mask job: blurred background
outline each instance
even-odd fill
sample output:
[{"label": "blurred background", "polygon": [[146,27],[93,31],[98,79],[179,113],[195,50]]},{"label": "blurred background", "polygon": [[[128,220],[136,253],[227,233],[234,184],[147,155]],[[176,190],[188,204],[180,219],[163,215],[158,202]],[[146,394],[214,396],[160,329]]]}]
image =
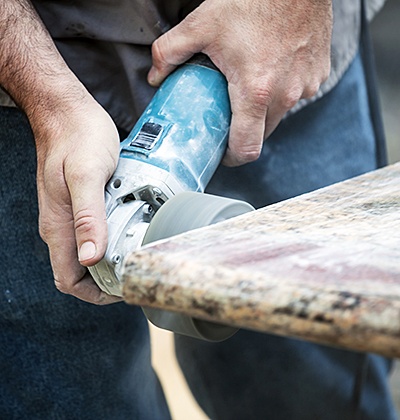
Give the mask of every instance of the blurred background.
[{"label": "blurred background", "polygon": [[[400,162],[400,77],[399,73],[400,65],[400,32],[399,28],[400,14],[400,2],[397,0],[388,0],[384,8],[374,20],[371,26],[371,32],[375,53],[375,57],[383,117],[384,126],[386,134],[389,163]],[[396,360],[394,373],[391,380],[392,389],[392,393],[396,403],[398,412],[400,415],[400,362]]]},{"label": "blurred background", "polygon": [[389,156],[390,163],[400,161],[400,78],[399,74],[400,64],[400,31],[399,27],[400,13],[400,2],[397,0],[388,0],[385,6],[372,23],[371,28],[373,43],[375,51],[375,59],[377,66],[377,71],[385,129],[387,138],[387,145]]},{"label": "blurred background", "polygon": [[[400,78],[399,74],[400,64],[400,31],[399,27],[400,15],[400,0],[389,0],[384,8],[374,20],[371,29],[377,67],[377,72],[383,119],[387,140],[387,146],[390,164],[400,160]],[[151,327],[153,346],[153,363],[162,381],[174,420],[204,420],[207,418],[197,405],[190,393],[174,356],[172,335],[167,332]],[[391,382],[392,393],[400,414],[400,362],[395,362],[395,367]]]}]

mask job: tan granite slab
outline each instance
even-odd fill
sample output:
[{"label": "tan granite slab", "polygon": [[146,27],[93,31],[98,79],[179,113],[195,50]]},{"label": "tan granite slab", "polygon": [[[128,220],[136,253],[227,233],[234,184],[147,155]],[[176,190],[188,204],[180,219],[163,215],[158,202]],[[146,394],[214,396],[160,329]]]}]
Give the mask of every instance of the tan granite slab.
[{"label": "tan granite slab", "polygon": [[125,261],[124,296],[127,303],[173,310],[203,319],[263,332],[299,338],[360,351],[370,351],[393,357],[400,357],[400,163],[284,202],[273,205],[222,223],[194,231],[151,245],[131,254]]}]

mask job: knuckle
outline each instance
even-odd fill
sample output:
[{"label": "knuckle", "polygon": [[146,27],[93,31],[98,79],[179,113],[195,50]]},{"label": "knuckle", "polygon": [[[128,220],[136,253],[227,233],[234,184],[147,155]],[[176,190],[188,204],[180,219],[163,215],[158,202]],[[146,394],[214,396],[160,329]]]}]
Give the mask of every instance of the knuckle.
[{"label": "knuckle", "polygon": [[307,85],[307,86],[304,90],[302,97],[307,99],[310,98],[311,98],[317,94],[319,90],[320,86],[320,82],[316,80]]},{"label": "knuckle", "polygon": [[42,240],[47,243],[47,241],[49,230],[47,225],[41,222],[39,222],[39,234]]},{"label": "knuckle", "polygon": [[78,185],[83,185],[86,181],[86,175],[83,171],[79,170],[73,170],[69,171],[65,171],[65,177],[67,185],[71,186]]},{"label": "knuckle", "polygon": [[295,85],[295,86],[285,92],[284,93],[282,97],[281,102],[282,107],[286,110],[288,110],[294,107],[300,99],[302,95],[301,94],[301,89],[300,85]]},{"label": "knuckle", "polygon": [[172,47],[174,44],[174,35],[169,30],[160,37],[153,42],[151,49],[153,65],[160,70],[163,70],[173,63],[170,62],[168,58],[167,53],[171,51]]},{"label": "knuckle", "polygon": [[57,290],[62,293],[67,294],[71,294],[72,291],[71,291],[70,287],[66,286],[63,282],[56,278],[54,278],[54,283]]},{"label": "knuckle", "polygon": [[260,151],[258,150],[249,150],[251,151],[246,151],[240,155],[242,161],[246,163],[252,162],[257,160],[258,159],[260,155]]},{"label": "knuckle", "polygon": [[260,152],[256,150],[247,150],[249,151],[244,151],[238,154],[238,160],[240,164],[250,163],[251,162],[255,161],[259,158],[260,154]]},{"label": "knuckle", "polygon": [[237,148],[231,148],[231,152],[235,157],[238,163],[239,164],[243,164],[247,163],[252,162],[258,159],[261,153],[261,146],[255,145],[251,145],[253,146],[241,146]]},{"label": "knuckle", "polygon": [[201,20],[201,14],[200,16],[198,12],[196,9],[191,13],[190,13],[185,17],[181,23],[181,27],[186,31],[191,33],[196,32],[197,32],[202,25],[200,24]]},{"label": "knuckle", "polygon": [[53,227],[54,226],[46,221],[45,221],[43,217],[39,218],[38,228],[39,234],[42,240],[47,244],[48,244],[50,238],[53,231],[54,231]]},{"label": "knuckle", "polygon": [[77,211],[74,215],[74,227],[77,234],[81,235],[89,233],[94,231],[96,224],[96,219],[95,215],[92,210],[86,209],[82,209]]},{"label": "knuckle", "polygon": [[163,53],[163,47],[162,49],[163,39],[166,35],[167,36],[165,33],[164,35],[153,42],[151,49],[152,56],[153,62],[156,67],[158,67],[165,61]]},{"label": "knuckle", "polygon": [[[84,196],[82,191],[88,193],[90,190],[93,194],[101,185],[104,186],[109,176],[109,171],[102,166],[95,163],[89,163],[84,169],[76,169],[72,168],[71,170],[65,171],[65,187],[62,193],[63,193],[62,200],[55,198],[55,200],[65,202],[73,202],[75,198]],[[60,197],[60,190],[58,193],[58,197]]]},{"label": "knuckle", "polygon": [[251,103],[256,111],[260,111],[265,112],[266,108],[271,101],[271,93],[269,87],[268,89],[268,84],[264,83],[264,84],[253,81],[248,83],[246,88],[247,90],[247,95],[245,95],[249,97]]},{"label": "knuckle", "polygon": [[88,160],[85,165],[77,168],[73,166],[68,162],[65,166],[65,177],[68,185],[71,184],[79,185],[83,185],[97,178],[99,174],[99,171],[103,169],[98,165],[99,164],[95,161]]}]

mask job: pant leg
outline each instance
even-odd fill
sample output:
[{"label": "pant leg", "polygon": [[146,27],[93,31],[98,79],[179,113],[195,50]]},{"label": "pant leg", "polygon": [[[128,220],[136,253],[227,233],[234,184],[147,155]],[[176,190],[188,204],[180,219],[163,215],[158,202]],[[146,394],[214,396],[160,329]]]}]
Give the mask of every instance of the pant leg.
[{"label": "pant leg", "polygon": [[[225,419],[314,420],[340,420],[361,418],[379,420],[396,418],[388,387],[387,378],[391,363],[385,358],[335,349],[300,341],[242,330],[229,340],[218,344],[204,342],[177,335],[175,339],[177,356],[190,387],[203,408],[213,420]],[[243,199],[259,207],[313,190],[375,169],[377,164],[375,138],[370,116],[361,60],[358,55],[341,82],[330,94],[283,122],[268,140],[258,161],[239,168],[220,168],[209,186],[209,192]]]},{"label": "pant leg", "polygon": [[170,418],[162,390],[150,363],[150,347],[147,323],[140,309],[122,303],[101,307],[82,302],[75,298],[60,293],[55,289],[46,246],[39,237],[37,223],[38,215],[35,178],[36,160],[32,135],[26,119],[19,110],[12,108],[0,108],[0,276],[1,292],[0,321],[0,418],[5,419],[158,419],[162,420]]}]

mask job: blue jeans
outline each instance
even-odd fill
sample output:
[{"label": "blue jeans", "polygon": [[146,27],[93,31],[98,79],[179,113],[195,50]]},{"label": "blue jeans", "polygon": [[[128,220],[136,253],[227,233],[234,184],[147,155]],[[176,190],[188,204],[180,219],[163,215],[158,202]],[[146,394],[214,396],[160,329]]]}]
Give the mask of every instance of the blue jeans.
[{"label": "blue jeans", "polygon": [[36,190],[36,159],[33,139],[28,122],[22,113],[15,108],[0,108],[0,275],[1,289],[0,322],[0,419],[104,419],[108,420],[121,419],[165,420],[170,417],[162,390],[150,363],[150,347],[147,323],[140,309],[121,303],[103,307],[94,306],[60,293],[55,289],[47,248],[38,235],[37,221],[38,217]]},{"label": "blue jeans", "polygon": [[[192,391],[202,407],[213,420],[232,420],[239,419],[297,420],[396,419],[396,414],[390,396],[387,380],[391,365],[390,361],[377,355],[363,354],[326,347],[292,339],[242,330],[229,340],[221,343],[208,343],[177,335],[175,339],[177,356]],[[266,143],[260,160],[238,168],[220,168],[209,186],[208,192],[242,199],[259,207],[310,191],[375,169],[377,165],[376,141],[371,121],[361,58],[357,57],[339,84],[330,94],[293,116],[283,121]]]}]

